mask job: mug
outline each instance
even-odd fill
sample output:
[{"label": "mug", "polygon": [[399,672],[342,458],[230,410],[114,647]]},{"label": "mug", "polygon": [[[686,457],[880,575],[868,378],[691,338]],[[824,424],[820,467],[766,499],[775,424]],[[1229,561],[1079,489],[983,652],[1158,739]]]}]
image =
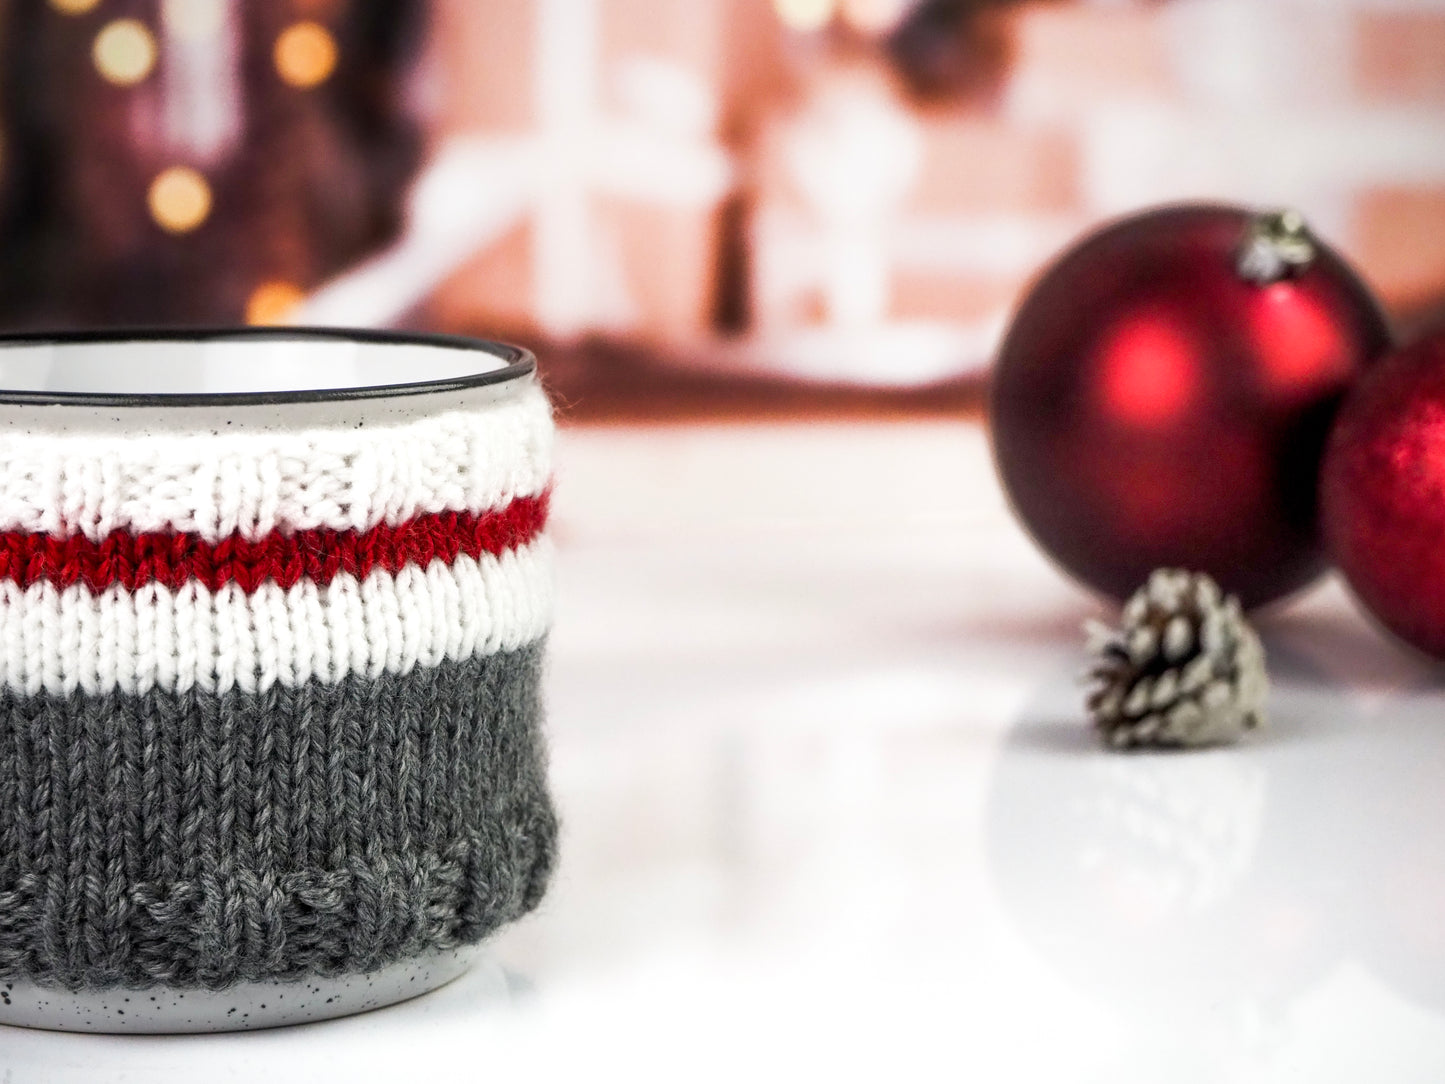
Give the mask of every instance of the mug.
[{"label": "mug", "polygon": [[539,903],[555,858],[557,825],[546,782],[539,682],[553,596],[547,521],[553,419],[531,355],[515,347],[455,338],[317,330],[262,329],[25,336],[0,339],[0,1023],[108,1031],[229,1030],[336,1016],[417,995],[461,974],[486,936]]}]

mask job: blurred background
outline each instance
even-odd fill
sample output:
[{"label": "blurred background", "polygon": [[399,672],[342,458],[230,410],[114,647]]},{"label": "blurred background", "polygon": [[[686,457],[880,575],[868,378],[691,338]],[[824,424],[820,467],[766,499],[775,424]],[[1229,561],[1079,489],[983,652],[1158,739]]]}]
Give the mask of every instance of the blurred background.
[{"label": "blurred background", "polygon": [[[761,1040],[793,1045],[804,1080],[829,1056],[858,1076],[851,1037],[887,1075],[938,1056],[1041,1068],[1032,1080],[1276,1080],[1240,1066],[1291,1067],[1279,1080],[1381,1077],[1364,1035],[1445,1060],[1445,952],[1432,904],[1445,890],[1438,738],[1436,678],[1352,617],[1338,586],[1313,595],[1266,629],[1285,709],[1256,757],[1091,759],[1075,685],[1081,621],[1104,612],[1032,549],[1007,511],[976,415],[992,352],[1022,291],[1053,254],[1104,219],[1159,202],[1202,198],[1296,207],[1367,275],[1404,330],[1445,316],[1445,0],[0,0],[0,328],[222,323],[392,326],[514,340],[534,348],[563,419],[554,523],[562,616],[549,640],[551,772],[565,831],[559,876],[540,914],[495,941],[495,957],[538,990],[539,1029],[474,1041],[594,1073],[599,1049],[681,1077],[704,1056],[750,1056]],[[358,1062],[384,1054],[385,1029],[349,1052]],[[1130,1073],[1142,1035],[1161,1061]],[[34,1080],[56,1078],[39,1039]],[[422,1038],[386,1056],[433,1054]]]},{"label": "blurred background", "polygon": [[1152,203],[1197,197],[1294,207],[1359,264],[1403,323],[1428,321],[1445,303],[1445,0],[155,0],[10,0],[0,5],[0,324],[15,329],[241,322],[392,326],[519,340],[537,348],[558,398],[574,418],[684,417],[804,411],[927,412],[968,407],[1020,290],[1055,251],[1099,220]]}]

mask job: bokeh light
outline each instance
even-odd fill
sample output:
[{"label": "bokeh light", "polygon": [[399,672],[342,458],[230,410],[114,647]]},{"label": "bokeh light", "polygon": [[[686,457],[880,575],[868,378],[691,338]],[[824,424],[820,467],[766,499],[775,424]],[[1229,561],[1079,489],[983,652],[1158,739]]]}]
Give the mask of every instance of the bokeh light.
[{"label": "bokeh light", "polygon": [[277,72],[283,81],[298,88],[311,88],[323,82],[332,74],[337,61],[338,49],[334,38],[326,28],[315,22],[303,21],[288,26],[278,37],[275,45],[274,60]]},{"label": "bokeh light", "polygon": [[49,0],[51,7],[62,14],[75,16],[88,13],[97,7],[101,0]]},{"label": "bokeh light", "polygon": [[907,0],[841,0],[842,15],[847,23],[855,29],[868,34],[882,34],[892,30],[899,22],[908,6]]},{"label": "bokeh light", "polygon": [[293,282],[274,280],[260,284],[252,293],[247,301],[245,317],[248,324],[255,326],[274,326],[286,324],[305,296],[304,291]]},{"label": "bokeh light", "polygon": [[148,206],[153,219],[167,232],[180,234],[192,231],[205,221],[211,211],[212,199],[210,186],[200,173],[190,167],[176,166],[164,170],[152,181],[148,193]]},{"label": "bokeh light", "polygon": [[155,39],[145,25],[137,19],[117,19],[104,27],[95,39],[92,54],[96,68],[107,81],[120,86],[131,86],[143,80],[153,71],[157,55]]},{"label": "bokeh light", "polygon": [[807,32],[819,30],[831,21],[836,11],[836,0],[774,0],[774,6],[779,19],[792,30]]}]

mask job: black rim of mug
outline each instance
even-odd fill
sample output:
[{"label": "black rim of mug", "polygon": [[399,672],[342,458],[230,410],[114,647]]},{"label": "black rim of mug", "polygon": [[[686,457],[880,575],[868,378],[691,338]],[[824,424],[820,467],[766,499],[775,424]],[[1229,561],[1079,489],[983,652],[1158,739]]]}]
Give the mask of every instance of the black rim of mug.
[{"label": "black rim of mug", "polygon": [[536,357],[523,347],[464,336],[362,329],[318,327],[170,327],[67,331],[42,331],[0,335],[0,353],[7,347],[26,346],[234,341],[307,340],[366,344],[420,346],[473,352],[505,361],[504,366],[448,379],[348,387],[254,392],[154,393],[100,393],[18,390],[0,387],[0,404],[33,404],[130,407],[256,405],[339,401],[454,392],[501,384],[535,373]]}]

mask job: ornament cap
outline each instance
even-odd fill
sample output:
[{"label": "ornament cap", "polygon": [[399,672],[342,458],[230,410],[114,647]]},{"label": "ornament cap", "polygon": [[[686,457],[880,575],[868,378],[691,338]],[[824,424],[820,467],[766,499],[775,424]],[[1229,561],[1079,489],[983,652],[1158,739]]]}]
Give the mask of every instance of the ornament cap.
[{"label": "ornament cap", "polygon": [[1317,243],[1302,214],[1291,208],[1257,214],[1251,221],[1244,241],[1238,253],[1236,268],[1241,277],[1255,285],[1262,286],[1297,276],[1312,264],[1318,252]]}]

